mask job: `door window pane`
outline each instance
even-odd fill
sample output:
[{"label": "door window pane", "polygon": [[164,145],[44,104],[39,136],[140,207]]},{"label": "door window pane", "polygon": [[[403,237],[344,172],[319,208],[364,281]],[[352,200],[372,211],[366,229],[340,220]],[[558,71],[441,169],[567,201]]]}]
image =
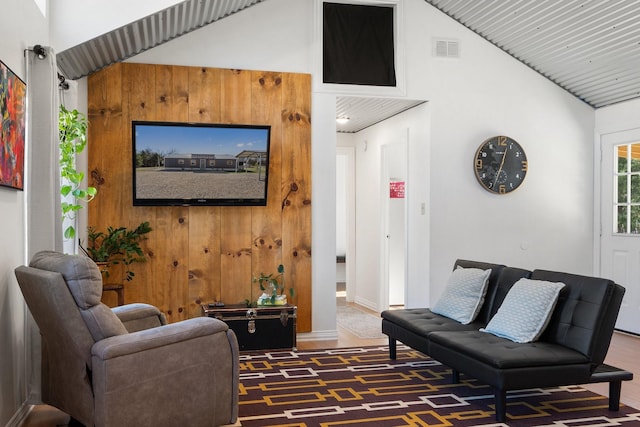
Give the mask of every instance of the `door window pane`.
[{"label": "door window pane", "polygon": [[616,203],[626,203],[627,201],[627,176],[626,174],[624,175],[619,175],[617,178],[617,189],[616,194],[617,196]]},{"label": "door window pane", "polygon": [[631,206],[631,218],[630,225],[629,223],[630,228],[629,232],[632,234],[640,234],[640,206]]},{"label": "door window pane", "polygon": [[617,150],[617,160],[618,168],[617,172],[620,173],[626,173],[628,169],[627,170],[628,160],[627,152],[628,150],[628,146],[629,145],[625,144],[617,147],[616,152]]},{"label": "door window pane", "polygon": [[634,175],[630,175],[630,190],[631,188],[630,201],[632,203],[640,203],[640,175],[636,174]]},{"label": "door window pane", "polygon": [[627,227],[627,207],[625,206],[618,206],[617,209],[617,233],[626,233]]},{"label": "door window pane", "polygon": [[632,173],[635,172],[640,172],[640,143],[629,144],[631,154],[630,155],[631,160],[630,165],[630,170]]},{"label": "door window pane", "polygon": [[615,217],[613,227],[616,233],[621,234],[640,234],[640,142],[629,144],[622,144],[614,147],[616,160],[614,178],[614,209]]}]

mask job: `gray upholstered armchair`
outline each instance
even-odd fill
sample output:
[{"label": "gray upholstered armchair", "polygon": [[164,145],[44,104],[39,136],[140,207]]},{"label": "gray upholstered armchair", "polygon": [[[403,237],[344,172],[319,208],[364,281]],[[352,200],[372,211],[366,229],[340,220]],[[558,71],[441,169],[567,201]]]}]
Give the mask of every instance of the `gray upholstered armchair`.
[{"label": "gray upholstered armchair", "polygon": [[236,423],[238,411],[239,354],[236,337],[224,322],[208,317],[196,318],[169,324],[156,308],[146,304],[132,304],[112,309],[101,303],[102,277],[95,263],[85,256],[65,255],[56,252],[44,251],[36,254],[28,266],[20,266],[15,271],[19,284],[28,306],[40,330],[42,338],[42,394],[44,402],[60,409],[85,426],[110,427],[143,426],[214,426]]}]

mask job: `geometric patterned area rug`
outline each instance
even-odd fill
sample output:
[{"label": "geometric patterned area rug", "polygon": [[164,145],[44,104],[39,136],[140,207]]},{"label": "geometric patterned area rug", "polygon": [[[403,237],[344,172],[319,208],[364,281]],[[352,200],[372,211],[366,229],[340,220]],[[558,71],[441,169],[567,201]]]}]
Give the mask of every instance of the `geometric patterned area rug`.
[{"label": "geometric patterned area rug", "polygon": [[489,387],[461,374],[459,384],[451,384],[450,369],[419,352],[402,345],[398,345],[396,361],[388,359],[388,346],[298,351],[281,351],[241,353],[240,358],[240,392],[239,421],[243,427],[262,426],[318,427],[347,426],[414,426],[418,427],[439,426],[537,426],[541,427],[614,426],[640,426],[640,411],[624,405],[616,412],[608,411],[608,399],[578,386],[523,390],[507,394],[507,423],[496,423],[495,418],[493,393]]}]

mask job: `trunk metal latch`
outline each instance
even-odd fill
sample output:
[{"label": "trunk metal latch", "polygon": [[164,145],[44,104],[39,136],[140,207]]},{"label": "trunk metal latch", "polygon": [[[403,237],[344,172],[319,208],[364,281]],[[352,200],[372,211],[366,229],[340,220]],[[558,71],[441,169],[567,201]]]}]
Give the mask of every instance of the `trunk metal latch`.
[{"label": "trunk metal latch", "polygon": [[251,308],[247,310],[246,316],[249,321],[248,322],[248,331],[251,335],[252,334],[256,332],[256,324],[255,320],[257,316],[257,312],[255,309]]}]

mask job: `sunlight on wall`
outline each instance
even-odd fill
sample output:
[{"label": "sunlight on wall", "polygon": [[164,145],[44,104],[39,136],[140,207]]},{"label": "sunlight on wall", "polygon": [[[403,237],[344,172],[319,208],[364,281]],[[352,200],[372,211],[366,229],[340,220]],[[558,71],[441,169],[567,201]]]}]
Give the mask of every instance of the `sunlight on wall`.
[{"label": "sunlight on wall", "polygon": [[47,1],[49,0],[34,0],[34,1],[45,18],[46,16],[47,18]]}]

